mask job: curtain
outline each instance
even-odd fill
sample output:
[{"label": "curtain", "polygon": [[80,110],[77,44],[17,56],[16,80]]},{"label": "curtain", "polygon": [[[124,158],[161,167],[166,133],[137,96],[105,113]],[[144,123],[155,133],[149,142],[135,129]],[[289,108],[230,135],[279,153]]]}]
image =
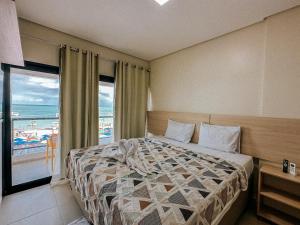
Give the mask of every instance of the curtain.
[{"label": "curtain", "polygon": [[115,104],[114,135],[116,140],[131,138],[144,137],[145,135],[146,112],[147,110],[148,88],[149,84],[149,72],[146,71],[146,69],[135,66],[119,61],[116,66],[115,81]]},{"label": "curtain", "polygon": [[65,177],[65,159],[71,149],[86,147],[98,144],[98,130],[99,122],[98,109],[99,74],[98,69],[99,63],[98,56],[91,52],[79,49],[75,50],[68,46],[67,46],[60,49],[61,74],[60,89],[60,126],[61,138],[60,142],[61,150],[60,154],[61,158],[61,177]]}]

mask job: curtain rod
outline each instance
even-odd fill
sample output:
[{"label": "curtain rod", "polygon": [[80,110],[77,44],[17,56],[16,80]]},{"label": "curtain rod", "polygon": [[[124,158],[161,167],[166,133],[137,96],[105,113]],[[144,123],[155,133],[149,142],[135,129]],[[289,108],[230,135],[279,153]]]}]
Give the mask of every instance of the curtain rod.
[{"label": "curtain rod", "polygon": [[[30,39],[45,43],[49,45],[51,45],[55,47],[60,47],[63,45],[60,43],[58,43],[47,40],[40,38],[35,37],[31,35],[25,34],[21,34],[21,37],[29,38]],[[99,55],[99,58],[104,59],[102,60],[109,61],[114,63],[117,61],[115,60],[103,57]],[[97,54],[99,54],[98,52]]]},{"label": "curtain rod", "polygon": [[144,70],[145,69],[145,71],[150,73],[152,71],[149,69],[147,69],[143,67],[141,66],[134,65],[127,63],[125,63],[125,66],[127,66],[131,65],[132,68],[137,68],[141,70]]},{"label": "curtain rod", "polygon": [[[69,46],[70,50],[75,52],[79,52],[80,48],[76,48],[76,47]],[[68,46],[64,44],[62,44],[61,43],[60,48],[65,48]],[[82,50],[83,55],[84,54],[87,54],[88,50]],[[99,56],[97,57],[102,58],[99,53],[95,53],[95,56]],[[116,62],[117,61],[111,60],[108,61]]]},{"label": "curtain rod", "polygon": [[[43,42],[49,45],[51,45],[57,47],[61,47],[66,46],[65,44],[63,45],[60,43],[58,43],[47,40],[40,38],[35,37],[31,35],[25,34],[24,33],[20,35],[22,36],[20,37],[23,37],[38,41]],[[99,52],[98,54],[97,52],[98,57],[103,60],[115,63],[118,61],[116,60],[115,60],[107,58],[100,56]],[[78,51],[78,48],[71,47],[71,50],[75,50]],[[148,72],[150,72],[150,69],[145,70]]]},{"label": "curtain rod", "polygon": [[[141,70],[144,70],[144,68],[146,72],[150,72],[150,70],[145,68],[141,66],[133,65],[135,64],[125,63],[125,66],[129,66],[129,65],[133,68],[137,68]],[[70,50],[77,52],[79,52],[80,49],[78,48],[69,46]],[[86,54],[87,52],[87,50],[82,50],[83,54]],[[67,45],[61,45],[62,48],[66,48]],[[97,54],[95,55],[101,58],[99,55],[100,54]],[[115,63],[117,63],[117,61],[112,61]]]}]

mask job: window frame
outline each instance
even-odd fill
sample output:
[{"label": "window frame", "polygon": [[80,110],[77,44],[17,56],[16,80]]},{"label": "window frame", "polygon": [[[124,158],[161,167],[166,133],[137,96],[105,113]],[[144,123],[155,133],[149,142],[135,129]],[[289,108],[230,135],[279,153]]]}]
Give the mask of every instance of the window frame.
[{"label": "window frame", "polygon": [[99,77],[99,81],[103,82],[114,83],[115,83],[115,77],[110,76],[102,74],[100,74]]},{"label": "window frame", "polygon": [[[115,77],[107,75],[101,74],[99,76],[99,85],[101,81],[102,82],[105,82],[110,83],[115,85]],[[114,115],[115,109],[113,112],[113,119],[114,121],[115,113]],[[113,102],[113,107],[115,107],[115,102]],[[100,118],[100,111],[99,113],[99,120]],[[114,128],[114,123],[113,126]],[[99,106],[100,108],[100,105]],[[100,145],[100,142],[99,143]]]}]

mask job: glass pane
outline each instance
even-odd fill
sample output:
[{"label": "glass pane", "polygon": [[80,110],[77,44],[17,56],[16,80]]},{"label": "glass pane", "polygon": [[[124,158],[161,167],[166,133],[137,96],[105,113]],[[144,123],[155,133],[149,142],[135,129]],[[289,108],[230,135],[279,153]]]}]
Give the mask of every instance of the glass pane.
[{"label": "glass pane", "polygon": [[1,69],[0,67],[0,119],[4,118],[3,117],[2,102],[3,104],[3,82],[4,74],[2,70]]},{"label": "glass pane", "polygon": [[53,169],[58,131],[59,119],[58,121],[59,103],[59,75],[50,74],[18,69],[13,69],[11,75],[11,99],[12,133],[12,184],[15,185],[51,176]]},{"label": "glass pane", "polygon": [[102,144],[107,144],[113,142],[113,125],[114,105],[114,85],[113,83],[105,82],[99,82],[99,143]]}]

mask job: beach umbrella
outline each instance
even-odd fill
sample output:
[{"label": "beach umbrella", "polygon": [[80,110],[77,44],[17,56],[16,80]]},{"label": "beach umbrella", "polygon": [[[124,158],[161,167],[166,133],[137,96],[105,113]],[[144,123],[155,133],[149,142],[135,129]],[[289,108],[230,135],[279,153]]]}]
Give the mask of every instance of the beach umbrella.
[{"label": "beach umbrella", "polygon": [[14,144],[17,145],[19,145],[26,144],[26,140],[25,140],[22,138],[15,138],[14,140]]},{"label": "beach umbrella", "polygon": [[48,134],[44,134],[44,136],[43,134],[40,140],[42,141],[45,141],[49,139],[49,135]]}]

